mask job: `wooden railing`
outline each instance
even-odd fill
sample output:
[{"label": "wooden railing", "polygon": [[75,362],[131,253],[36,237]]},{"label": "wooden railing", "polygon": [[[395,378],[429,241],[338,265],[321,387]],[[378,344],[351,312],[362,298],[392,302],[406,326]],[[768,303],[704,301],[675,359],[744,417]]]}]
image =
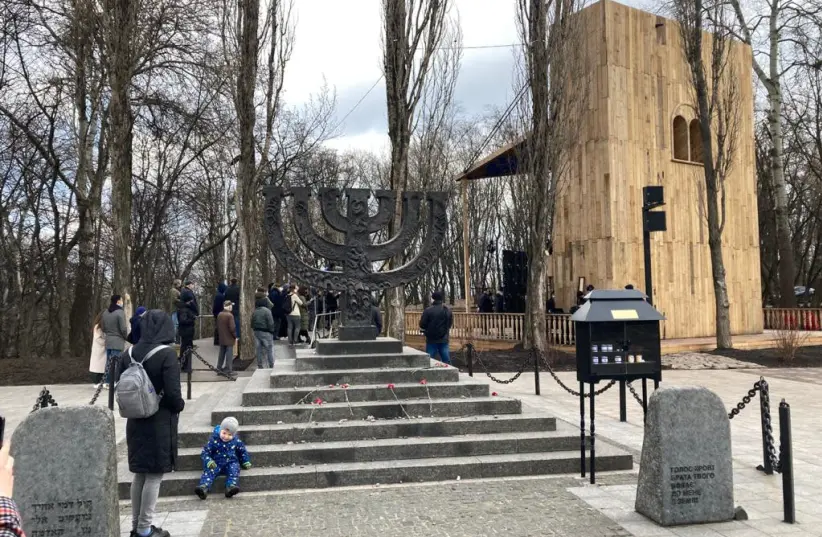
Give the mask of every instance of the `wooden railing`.
[{"label": "wooden railing", "polygon": [[[453,312],[454,321],[450,334],[451,338],[465,341],[474,340],[522,341],[524,332],[524,314]],[[556,345],[571,346],[575,344],[574,324],[570,319],[570,314],[551,314],[546,316],[546,325],[549,343]],[[405,318],[406,335],[423,335],[419,328],[419,323],[422,313],[418,311],[405,311]]]},{"label": "wooden railing", "polygon": [[789,330],[818,331],[822,330],[822,308],[764,308],[764,328],[770,330]]}]

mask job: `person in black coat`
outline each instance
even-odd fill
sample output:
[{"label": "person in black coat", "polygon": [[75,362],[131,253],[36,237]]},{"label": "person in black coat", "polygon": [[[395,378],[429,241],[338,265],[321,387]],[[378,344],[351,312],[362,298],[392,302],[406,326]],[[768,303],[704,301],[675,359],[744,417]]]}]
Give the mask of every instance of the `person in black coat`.
[{"label": "person in black coat", "polygon": [[[152,417],[141,419],[128,419],[126,425],[126,436],[129,470],[135,474],[131,487],[132,515],[132,535],[159,537],[169,536],[167,532],[151,524],[156,505],[163,474],[174,471],[176,466],[178,426],[179,413],[183,411],[185,403],[181,393],[180,370],[174,350],[170,347],[159,351],[142,364],[157,393],[162,393],[159,409]],[[141,323],[141,339],[130,351],[120,356],[119,371],[125,371],[132,357],[136,361],[142,361],[149,352],[159,345],[169,345],[174,342],[175,334],[174,324],[170,316],[162,310],[150,310],[144,316]]]},{"label": "person in black coat", "polygon": [[275,341],[279,339],[280,328],[283,314],[282,311],[283,297],[279,288],[272,282],[269,286],[268,297],[272,304],[272,314],[274,321],[274,329],[273,338]]},{"label": "person in black coat", "polygon": [[182,371],[188,372],[191,367],[191,356],[190,352],[193,348],[193,342],[195,334],[195,325],[199,312],[197,304],[193,294],[184,289],[178,304],[177,316],[178,320],[178,335],[181,340],[179,357]]},{"label": "person in black coat", "polygon": [[424,310],[420,320],[419,325],[425,336],[426,340],[426,351],[433,359],[439,355],[440,359],[443,363],[450,364],[449,333],[453,323],[453,317],[452,313],[443,303],[443,294],[436,290],[432,295],[433,304]]}]

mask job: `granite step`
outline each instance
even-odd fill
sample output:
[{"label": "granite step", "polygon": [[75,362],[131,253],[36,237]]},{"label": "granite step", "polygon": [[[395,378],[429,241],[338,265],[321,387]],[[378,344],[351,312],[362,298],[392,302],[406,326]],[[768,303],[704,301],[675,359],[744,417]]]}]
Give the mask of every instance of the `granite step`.
[{"label": "granite step", "polygon": [[[505,454],[366,462],[356,462],[280,467],[258,467],[242,472],[239,483],[241,490],[246,492],[259,491],[321,488],[379,484],[441,481],[458,479],[470,479],[541,475],[574,474],[580,471],[579,451],[555,451],[550,452]],[[201,475],[201,471],[182,471],[164,475],[160,493],[163,496],[180,496],[193,497],[193,491]],[[631,470],[634,463],[630,454],[606,444],[597,444],[597,472]],[[132,476],[127,470],[127,465],[119,467],[119,498],[128,499]],[[223,501],[224,478],[219,477],[209,501]],[[586,466],[590,458],[586,455]]]},{"label": "granite step", "polygon": [[[566,451],[578,448],[580,439],[566,428],[561,431],[515,433],[483,434],[438,438],[403,438],[334,442],[312,442],[288,444],[258,445],[248,447],[255,467],[278,467],[330,463],[359,462],[448,457],[457,457],[502,454]],[[177,468],[181,471],[202,470],[201,448],[179,449]]]},{"label": "granite step", "polygon": [[502,397],[479,397],[470,399],[402,399],[398,401],[368,401],[343,403],[284,405],[246,407],[222,407],[212,410],[212,423],[220,423],[225,417],[232,416],[238,419],[241,425],[284,423],[300,423],[365,419],[370,416],[376,419],[419,417],[451,417],[477,415],[516,414],[521,412],[521,402],[517,399]]},{"label": "granite step", "polygon": [[360,369],[375,368],[383,369],[390,368],[426,368],[432,365],[432,361],[429,355],[407,346],[403,353],[385,354],[353,354],[329,356],[318,355],[316,351],[298,352],[294,368],[299,371],[320,370]]},{"label": "granite step", "polygon": [[[554,417],[531,414],[508,414],[510,415],[461,417],[444,420],[440,418],[427,418],[408,420],[380,420],[372,422],[363,420],[339,422],[324,422],[308,424],[249,425],[241,427],[240,436],[248,446],[282,444],[306,440],[314,442],[336,442],[369,439],[384,439],[426,437],[443,437],[472,434],[481,434],[555,431],[558,423]],[[209,425],[181,431],[178,437],[179,448],[201,448],[207,441],[213,430]]]},{"label": "granite step", "polygon": [[303,371],[278,371],[276,367],[270,378],[270,388],[285,388],[327,386],[333,384],[347,384],[352,385],[367,384],[414,383],[426,379],[428,383],[445,382],[456,382],[460,379],[458,369],[451,367],[432,367],[430,368],[404,368],[382,369],[377,368]]},{"label": "granite step", "polygon": [[339,385],[327,386],[323,388],[311,387],[271,389],[273,388],[249,389],[243,392],[242,407],[296,404],[301,401],[310,402],[319,397],[328,403],[345,402],[347,397],[349,402],[370,401],[395,401],[395,396],[402,399],[425,398],[429,392],[432,398],[488,397],[490,393],[489,385],[482,382],[463,380],[459,382],[435,383],[424,385],[418,383],[406,383],[394,384],[393,394],[387,384],[355,385],[344,388]]}]

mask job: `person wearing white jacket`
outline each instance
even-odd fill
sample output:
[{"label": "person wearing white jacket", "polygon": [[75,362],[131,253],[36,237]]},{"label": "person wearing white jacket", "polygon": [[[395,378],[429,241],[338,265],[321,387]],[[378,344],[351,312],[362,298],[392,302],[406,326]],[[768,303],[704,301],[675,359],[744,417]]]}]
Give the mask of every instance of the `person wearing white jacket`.
[{"label": "person wearing white jacket", "polygon": [[90,359],[89,370],[92,374],[93,383],[96,389],[101,384],[104,376],[107,358],[106,349],[106,339],[101,327],[102,312],[97,315],[94,321],[93,330],[93,338]]}]

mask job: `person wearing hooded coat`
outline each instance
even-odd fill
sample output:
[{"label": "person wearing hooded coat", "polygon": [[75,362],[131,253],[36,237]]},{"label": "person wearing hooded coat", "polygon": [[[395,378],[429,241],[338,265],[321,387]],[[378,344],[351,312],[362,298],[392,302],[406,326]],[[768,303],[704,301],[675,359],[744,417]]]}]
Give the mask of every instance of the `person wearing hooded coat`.
[{"label": "person wearing hooded coat", "polygon": [[[158,411],[150,417],[141,419],[128,419],[126,425],[126,436],[129,471],[135,474],[131,486],[132,518],[132,536],[168,537],[169,533],[152,525],[152,517],[156,506],[163,474],[174,471],[176,466],[179,413],[183,411],[185,404],[181,391],[180,378],[180,369],[174,349],[169,347],[157,352],[142,364],[156,392],[162,395]],[[175,337],[175,328],[170,316],[162,310],[150,310],[143,317],[141,323],[141,339],[130,351],[131,358],[138,362],[144,359],[149,352],[159,345],[172,345]],[[130,365],[129,352],[120,356],[119,371],[124,372]]]},{"label": "person wearing hooded coat", "polygon": [[134,344],[138,343],[141,337],[140,324],[142,316],[148,309],[143,306],[139,306],[135,312],[134,316],[129,320],[131,330],[129,334],[127,339],[128,343]]}]

